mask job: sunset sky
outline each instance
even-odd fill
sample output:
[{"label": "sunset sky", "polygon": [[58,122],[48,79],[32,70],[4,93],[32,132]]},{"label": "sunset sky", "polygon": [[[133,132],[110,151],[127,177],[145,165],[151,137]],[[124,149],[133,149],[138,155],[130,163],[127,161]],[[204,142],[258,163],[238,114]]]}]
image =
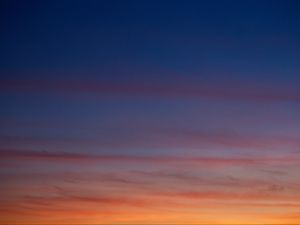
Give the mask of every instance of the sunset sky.
[{"label": "sunset sky", "polygon": [[2,0],[0,4],[0,172],[0,225],[135,224],[195,224],[199,225],[266,224],[300,224],[300,0],[252,0],[247,1],[235,0],[108,0],[30,1]]}]

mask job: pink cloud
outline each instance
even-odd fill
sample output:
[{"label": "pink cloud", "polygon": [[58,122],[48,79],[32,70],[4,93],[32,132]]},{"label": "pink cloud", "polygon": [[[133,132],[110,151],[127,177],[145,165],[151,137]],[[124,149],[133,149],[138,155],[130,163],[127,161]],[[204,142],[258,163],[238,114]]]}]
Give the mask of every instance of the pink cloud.
[{"label": "pink cloud", "polygon": [[66,93],[82,93],[99,95],[126,96],[142,96],[165,97],[170,97],[205,98],[225,100],[239,100],[262,101],[300,101],[300,91],[280,88],[260,87],[254,85],[250,86],[245,84],[225,85],[208,84],[192,85],[166,85],[158,84],[130,83],[103,82],[97,81],[91,82],[58,80],[60,81],[25,80],[0,80],[0,86],[3,91],[5,90],[39,92],[56,92],[61,94]]},{"label": "pink cloud", "polygon": [[78,153],[56,152],[37,151],[27,150],[27,151],[12,149],[0,149],[0,156],[2,160],[27,160],[40,162],[42,160],[46,161],[63,162],[108,162],[137,163],[168,163],[172,164],[173,163],[177,164],[179,163],[198,164],[214,166],[227,165],[244,165],[267,164],[282,164],[299,163],[300,161],[299,157],[295,157],[294,155],[290,155],[279,157],[230,157],[207,157],[193,156],[185,157],[187,156],[167,155],[150,155],[146,156],[140,155],[123,155],[117,154],[113,155],[105,154],[82,154]]},{"label": "pink cloud", "polygon": [[246,135],[227,132],[208,132],[189,129],[181,129],[145,127],[134,128],[126,128],[131,130],[130,135],[124,134],[115,134],[113,137],[109,136],[99,135],[99,138],[65,137],[30,136],[14,136],[0,137],[0,141],[3,145],[20,144],[22,145],[49,146],[53,148],[61,146],[68,147],[78,146],[82,147],[115,148],[129,149],[148,148],[159,148],[174,149],[179,148],[198,149],[202,151],[212,146],[220,146],[226,148],[237,149],[241,150],[246,149],[258,150],[265,149],[277,149],[284,148],[288,150],[297,150],[300,146],[300,138],[296,136],[262,135]]}]

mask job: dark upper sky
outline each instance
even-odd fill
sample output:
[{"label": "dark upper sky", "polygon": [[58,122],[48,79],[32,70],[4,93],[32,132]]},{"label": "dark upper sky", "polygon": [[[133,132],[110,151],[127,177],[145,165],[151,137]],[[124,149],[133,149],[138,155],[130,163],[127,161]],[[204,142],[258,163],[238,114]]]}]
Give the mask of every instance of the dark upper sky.
[{"label": "dark upper sky", "polygon": [[37,73],[50,72],[52,78],[57,73],[63,74],[85,73],[85,77],[95,78],[132,79],[161,79],[176,75],[188,79],[196,79],[208,77],[219,79],[257,79],[268,80],[297,79],[299,72],[299,55],[300,22],[299,9],[300,5],[298,1],[25,1],[1,1],[1,72],[7,76],[23,76],[25,72],[30,74]]}]

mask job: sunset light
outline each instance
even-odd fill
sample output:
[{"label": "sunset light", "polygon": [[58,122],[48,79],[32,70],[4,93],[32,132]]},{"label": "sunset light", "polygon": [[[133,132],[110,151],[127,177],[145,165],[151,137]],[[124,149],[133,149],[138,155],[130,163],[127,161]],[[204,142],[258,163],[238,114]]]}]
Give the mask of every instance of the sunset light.
[{"label": "sunset light", "polygon": [[1,25],[0,50],[0,225],[200,225],[300,225],[300,1],[288,0],[101,0],[2,0],[0,4]]}]

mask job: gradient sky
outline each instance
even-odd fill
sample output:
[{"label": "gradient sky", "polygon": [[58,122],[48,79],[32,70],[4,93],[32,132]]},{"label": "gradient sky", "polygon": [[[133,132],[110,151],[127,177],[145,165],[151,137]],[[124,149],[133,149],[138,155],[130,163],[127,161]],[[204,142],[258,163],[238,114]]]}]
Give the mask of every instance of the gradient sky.
[{"label": "gradient sky", "polygon": [[85,1],[29,1],[2,0],[0,4],[0,103],[0,224],[178,224],[300,224],[300,29],[300,2],[288,0],[276,1],[189,0]]}]

